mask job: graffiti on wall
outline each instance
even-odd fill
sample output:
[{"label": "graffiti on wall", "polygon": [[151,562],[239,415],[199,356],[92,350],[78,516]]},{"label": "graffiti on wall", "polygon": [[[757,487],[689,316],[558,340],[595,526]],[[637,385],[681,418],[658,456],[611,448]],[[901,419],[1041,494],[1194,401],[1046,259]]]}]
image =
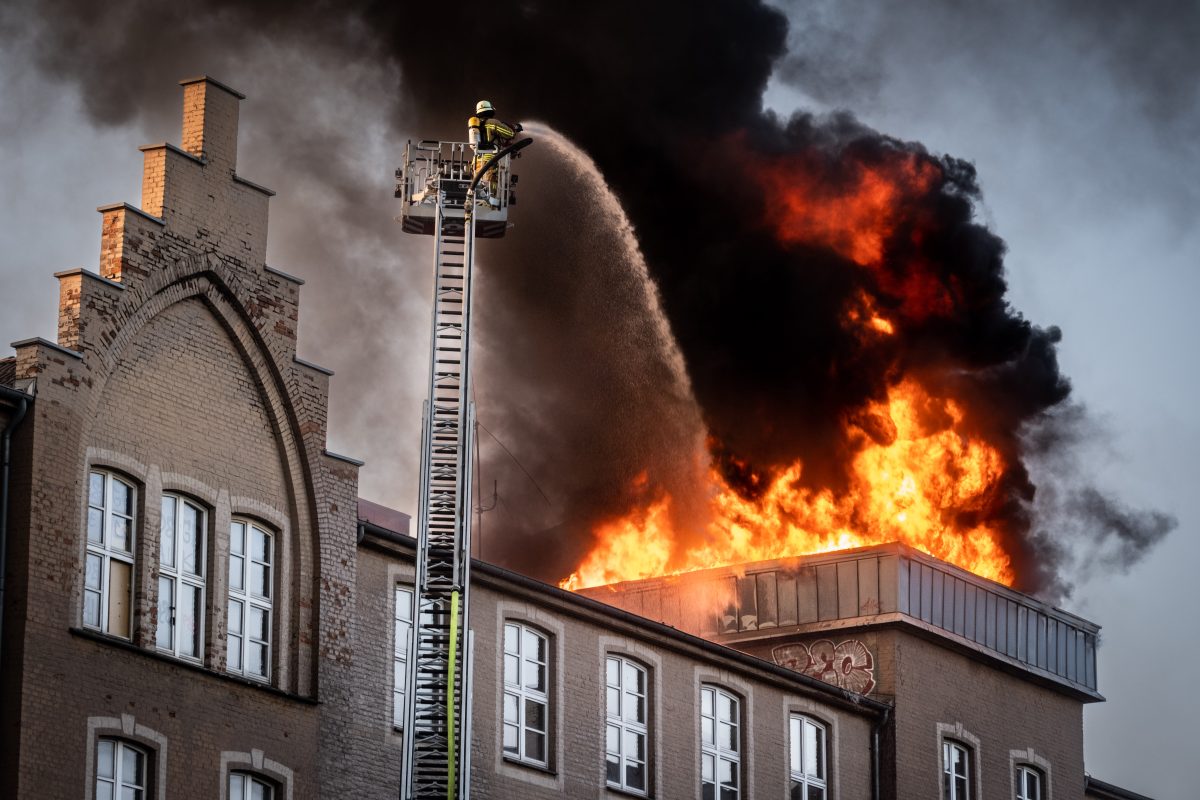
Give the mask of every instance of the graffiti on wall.
[{"label": "graffiti on wall", "polygon": [[858,640],[845,640],[836,644],[829,640],[824,639],[807,643],[793,643],[772,648],[772,656],[775,663],[809,676],[860,694],[868,694],[876,687],[873,656],[864,643]]}]

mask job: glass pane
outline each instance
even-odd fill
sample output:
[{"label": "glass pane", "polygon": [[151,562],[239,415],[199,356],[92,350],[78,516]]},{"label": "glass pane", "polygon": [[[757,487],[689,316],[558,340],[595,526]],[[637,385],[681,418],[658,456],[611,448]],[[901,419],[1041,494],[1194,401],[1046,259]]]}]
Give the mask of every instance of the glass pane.
[{"label": "glass pane", "polygon": [[133,493],[131,488],[119,480],[114,478],[112,481],[112,509],[114,513],[121,514],[127,517],[133,516]]},{"label": "glass pane", "polygon": [[626,768],[626,779],[625,784],[628,788],[640,790],[645,790],[646,771],[644,763],[627,763]]},{"label": "glass pane", "polygon": [[624,754],[627,759],[632,759],[638,761],[645,761],[645,738],[643,734],[626,730],[624,736]]},{"label": "glass pane", "polygon": [[959,800],[968,800],[967,785],[967,779],[964,777],[957,777],[954,779],[955,789],[955,793],[954,797]]},{"label": "glass pane", "polygon": [[394,656],[401,658],[405,658],[408,650],[408,636],[410,623],[403,620],[396,620],[394,631]]},{"label": "glass pane", "polygon": [[537,732],[527,729],[525,733],[525,757],[538,761],[545,761],[545,734]]},{"label": "glass pane", "polygon": [[789,792],[788,796],[789,800],[805,800],[804,793],[805,788],[803,784],[793,779],[790,781],[789,788]]},{"label": "glass pane", "polygon": [[242,634],[243,616],[243,604],[239,601],[230,599],[228,611],[228,629],[230,633],[237,634]]},{"label": "glass pane", "polygon": [[826,796],[825,789],[811,784],[808,789],[807,800],[825,800]]},{"label": "glass pane", "polygon": [[113,779],[115,762],[114,757],[114,742],[107,740],[99,740],[97,748],[97,776],[107,778]]},{"label": "glass pane", "polygon": [[722,758],[718,760],[718,778],[723,790],[727,787],[731,787],[735,789],[738,785],[738,763]]},{"label": "glass pane", "polygon": [[89,505],[99,508],[103,508],[104,504],[104,475],[94,472],[89,474]]},{"label": "glass pane", "polygon": [[397,619],[408,621],[412,621],[412,591],[405,589],[396,589],[396,611],[395,615]]},{"label": "glass pane", "polygon": [[131,567],[128,563],[114,559],[109,559],[109,597],[108,632],[129,638],[130,634],[130,623],[131,619],[130,608]]},{"label": "glass pane", "polygon": [[203,556],[202,551],[203,533],[201,525],[201,514],[197,508],[188,503],[184,503],[182,513],[181,547],[182,555],[182,568],[191,575],[200,575],[203,571]]},{"label": "glass pane", "polygon": [[265,677],[267,674],[267,650],[265,645],[250,641],[247,645],[247,672],[259,676]]},{"label": "glass pane", "polygon": [[256,527],[250,526],[250,545],[251,549],[250,553],[253,560],[269,563],[270,557],[269,536],[263,531]]},{"label": "glass pane", "polygon": [[254,561],[249,562],[249,572],[248,587],[250,592],[258,596],[266,598],[270,596],[269,589],[269,568],[262,564]]},{"label": "glass pane", "polygon": [[713,690],[705,688],[701,690],[701,710],[703,715],[709,716],[713,716]]},{"label": "glass pane", "polygon": [[640,695],[645,694],[645,688],[644,683],[645,675],[644,671],[631,664],[626,662],[624,669],[624,689],[629,692],[634,692]]},{"label": "glass pane", "polygon": [[231,554],[244,555],[244,546],[245,524],[238,522],[231,523],[230,544],[230,550]]},{"label": "glass pane", "polygon": [[634,722],[641,723],[645,723],[645,702],[644,697],[632,694],[627,692],[625,696],[625,719]]},{"label": "glass pane", "polygon": [[508,723],[519,724],[519,700],[517,696],[505,692],[503,703],[504,703],[504,721]]},{"label": "glass pane", "polygon": [[244,590],[244,559],[240,556],[231,554],[230,559],[230,572],[229,579],[231,589],[238,590]]},{"label": "glass pane", "polygon": [[803,773],[810,776],[824,777],[819,763],[822,745],[821,736],[822,731],[810,722],[804,721],[804,746]]},{"label": "glass pane", "polygon": [[247,635],[252,639],[256,639],[260,641],[266,641],[269,637],[269,612],[256,606],[251,605],[248,609],[247,630]]},{"label": "glass pane", "polygon": [[545,676],[545,666],[541,664],[526,660],[525,665],[524,676],[525,688],[542,692],[546,691]]},{"label": "glass pane", "polygon": [[717,743],[718,747],[735,752],[738,750],[737,737],[737,729],[734,725],[721,721],[718,725],[718,738]]},{"label": "glass pane", "polygon": [[158,583],[158,595],[156,637],[156,646],[165,649],[172,649],[172,612],[174,581],[167,577],[160,577]]},{"label": "glass pane", "polygon": [[83,619],[85,624],[91,626],[96,627],[100,627],[100,603],[101,597],[98,592],[87,590],[84,596],[84,608]]},{"label": "glass pane", "polygon": [[736,702],[731,696],[721,693],[717,693],[717,715],[720,720],[731,722],[736,721]]},{"label": "glass pane", "polygon": [[135,786],[139,786],[143,783],[142,776],[144,756],[140,751],[128,746],[122,746],[122,769],[121,778],[123,783]]},{"label": "glass pane", "polygon": [[517,625],[506,624],[504,634],[504,648],[506,653],[516,654],[519,653],[519,631]]},{"label": "glass pane", "polygon": [[243,787],[244,777],[237,774],[231,774],[229,782],[229,792],[230,800],[244,800]]},{"label": "glass pane", "polygon": [[90,542],[103,543],[103,511],[99,509],[88,508],[88,538]]},{"label": "glass pane", "polygon": [[716,800],[716,791],[715,784],[711,783],[703,783],[702,788],[702,800]]},{"label": "glass pane", "polygon": [[130,520],[115,516],[110,516],[109,547],[124,552],[131,552],[130,526]]},{"label": "glass pane", "polygon": [[709,717],[701,717],[701,727],[702,741],[706,744],[715,744],[715,736],[714,721]]},{"label": "glass pane", "polygon": [[250,800],[268,800],[269,796],[266,785],[256,780],[250,780]]},{"label": "glass pane", "polygon": [[606,752],[619,755],[620,753],[620,743],[621,731],[618,726],[610,725],[606,725]]},{"label": "glass pane", "polygon": [[616,687],[606,687],[606,706],[607,714],[612,717],[620,717],[620,692]]},{"label": "glass pane", "polygon": [[526,698],[525,703],[525,724],[527,728],[537,731],[542,732],[546,731],[546,707],[540,703]]},{"label": "glass pane", "polygon": [[504,679],[507,684],[518,687],[519,683],[518,671],[519,667],[519,661],[518,656],[506,653],[504,657]]},{"label": "glass pane", "polygon": [[241,650],[242,640],[240,636],[230,633],[227,637],[227,659],[228,669],[240,672],[242,668]]},{"label": "glass pane", "polygon": [[606,781],[618,784],[620,783],[620,761],[619,756],[609,752],[606,757]]},{"label": "glass pane", "polygon": [[174,497],[164,496],[162,502],[160,527],[161,531],[160,542],[160,563],[165,566],[175,566],[175,551],[176,529],[175,525],[176,509],[176,501]]},{"label": "glass pane", "polygon": [[85,573],[85,587],[97,590],[101,589],[102,560],[102,556],[89,553],[86,558]]},{"label": "glass pane", "polygon": [[714,756],[707,754],[702,754],[702,780],[705,782],[715,782],[715,761]]},{"label": "glass pane", "polygon": [[525,658],[544,663],[546,660],[546,639],[527,629],[524,632],[523,640],[524,650],[523,654]]},{"label": "glass pane", "polygon": [[96,796],[97,800],[113,800],[113,796],[114,788],[112,783],[98,779],[96,786]]},{"label": "glass pane", "polygon": [[200,647],[201,591],[196,587],[184,583],[181,588],[181,597],[177,607],[176,620],[179,638],[179,645],[181,654],[193,657],[200,657]]},{"label": "glass pane", "polygon": [[737,800],[738,796],[737,786],[725,786],[723,785],[720,790],[720,800]]},{"label": "glass pane", "polygon": [[517,755],[519,751],[519,737],[517,725],[505,724],[503,734],[503,747],[505,752],[510,754]]},{"label": "glass pane", "polygon": [[620,679],[620,663],[618,659],[610,657],[606,661],[606,683],[610,686],[618,686]]}]

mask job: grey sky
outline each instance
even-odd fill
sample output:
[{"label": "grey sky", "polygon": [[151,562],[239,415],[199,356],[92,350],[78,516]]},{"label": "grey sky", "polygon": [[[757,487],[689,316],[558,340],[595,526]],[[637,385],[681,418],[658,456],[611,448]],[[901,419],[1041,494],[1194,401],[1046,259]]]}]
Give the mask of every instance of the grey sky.
[{"label": "grey sky", "polygon": [[[848,108],[878,130],[975,162],[984,189],[984,218],[1007,242],[1011,300],[1035,324],[1062,326],[1061,364],[1102,433],[1091,438],[1075,466],[1130,506],[1162,509],[1178,516],[1179,528],[1129,572],[1081,571],[1068,609],[1104,625],[1099,669],[1100,689],[1110,700],[1085,711],[1087,769],[1095,776],[1160,798],[1190,796],[1196,701],[1187,689],[1200,653],[1191,589],[1193,566],[1200,558],[1200,500],[1193,488],[1200,434],[1195,415],[1197,323],[1192,308],[1200,289],[1200,73],[1196,58],[1200,14],[1185,4],[1012,4],[811,2],[786,5],[793,22],[794,59],[784,65],[767,98],[773,108]],[[75,88],[30,69],[30,41],[17,36],[0,46],[0,343],[35,335],[54,338],[57,286],[50,272],[97,263],[101,203],[139,200],[141,143],[178,140],[179,78],[208,70],[244,92],[240,162],[244,176],[275,189],[268,261],[304,278],[300,347],[302,356],[334,369],[330,448],[368,459],[363,496],[411,509],[416,465],[376,435],[390,429],[400,442],[416,442],[424,358],[425,252],[391,224],[390,175],[402,142],[389,140],[393,73],[366,57],[356,64],[261,43],[235,65],[193,64],[182,74],[162,74],[131,102],[147,109],[127,125],[96,127]],[[397,324],[388,338],[356,321],[391,313]],[[354,139],[346,137],[344,119],[356,120]]]}]

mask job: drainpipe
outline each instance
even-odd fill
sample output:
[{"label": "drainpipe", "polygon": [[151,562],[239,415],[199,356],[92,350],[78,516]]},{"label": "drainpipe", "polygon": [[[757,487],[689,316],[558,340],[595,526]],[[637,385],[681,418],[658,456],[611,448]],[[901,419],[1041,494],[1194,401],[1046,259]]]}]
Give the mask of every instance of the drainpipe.
[{"label": "drainpipe", "polygon": [[881,769],[880,738],[881,731],[888,723],[891,707],[885,707],[879,720],[872,728],[871,760],[872,764],[872,800],[881,800],[881,779],[880,775]]},{"label": "drainpipe", "polygon": [[17,411],[4,429],[0,446],[2,453],[2,467],[0,467],[0,664],[2,664],[4,601],[8,522],[9,488],[11,461],[11,433],[19,426],[27,412],[30,396],[22,392],[0,385],[0,397],[17,402]]}]

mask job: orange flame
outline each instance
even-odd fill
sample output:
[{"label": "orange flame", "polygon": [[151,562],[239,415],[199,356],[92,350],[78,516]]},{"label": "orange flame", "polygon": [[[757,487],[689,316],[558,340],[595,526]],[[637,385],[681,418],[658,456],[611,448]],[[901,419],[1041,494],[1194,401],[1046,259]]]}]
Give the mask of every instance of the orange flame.
[{"label": "orange flame", "polygon": [[[596,545],[561,587],[573,589],[760,560],[768,560],[899,541],[982,576],[1011,585],[1015,578],[998,529],[985,522],[996,502],[1006,461],[990,443],[967,431],[959,400],[935,395],[909,375],[892,384],[885,400],[869,403],[840,422],[861,446],[849,464],[849,485],[839,490],[806,488],[800,481],[805,467],[799,460],[777,474],[765,489],[749,500],[726,482],[718,470],[710,468],[709,521],[702,535],[672,529],[670,496],[662,493],[645,507],[596,527]],[[898,150],[869,164],[841,160],[832,171],[808,156],[760,157],[744,165],[767,193],[766,220],[782,243],[826,247],[874,275],[874,289],[888,299],[886,312],[867,290],[859,291],[843,313],[844,324],[862,340],[893,336],[902,325],[952,310],[953,290],[907,244],[919,244],[922,236],[921,199],[934,191],[942,176],[940,167],[928,157]],[[898,242],[906,260],[898,264],[891,251]],[[745,153],[744,142],[734,139],[733,146]]]}]

